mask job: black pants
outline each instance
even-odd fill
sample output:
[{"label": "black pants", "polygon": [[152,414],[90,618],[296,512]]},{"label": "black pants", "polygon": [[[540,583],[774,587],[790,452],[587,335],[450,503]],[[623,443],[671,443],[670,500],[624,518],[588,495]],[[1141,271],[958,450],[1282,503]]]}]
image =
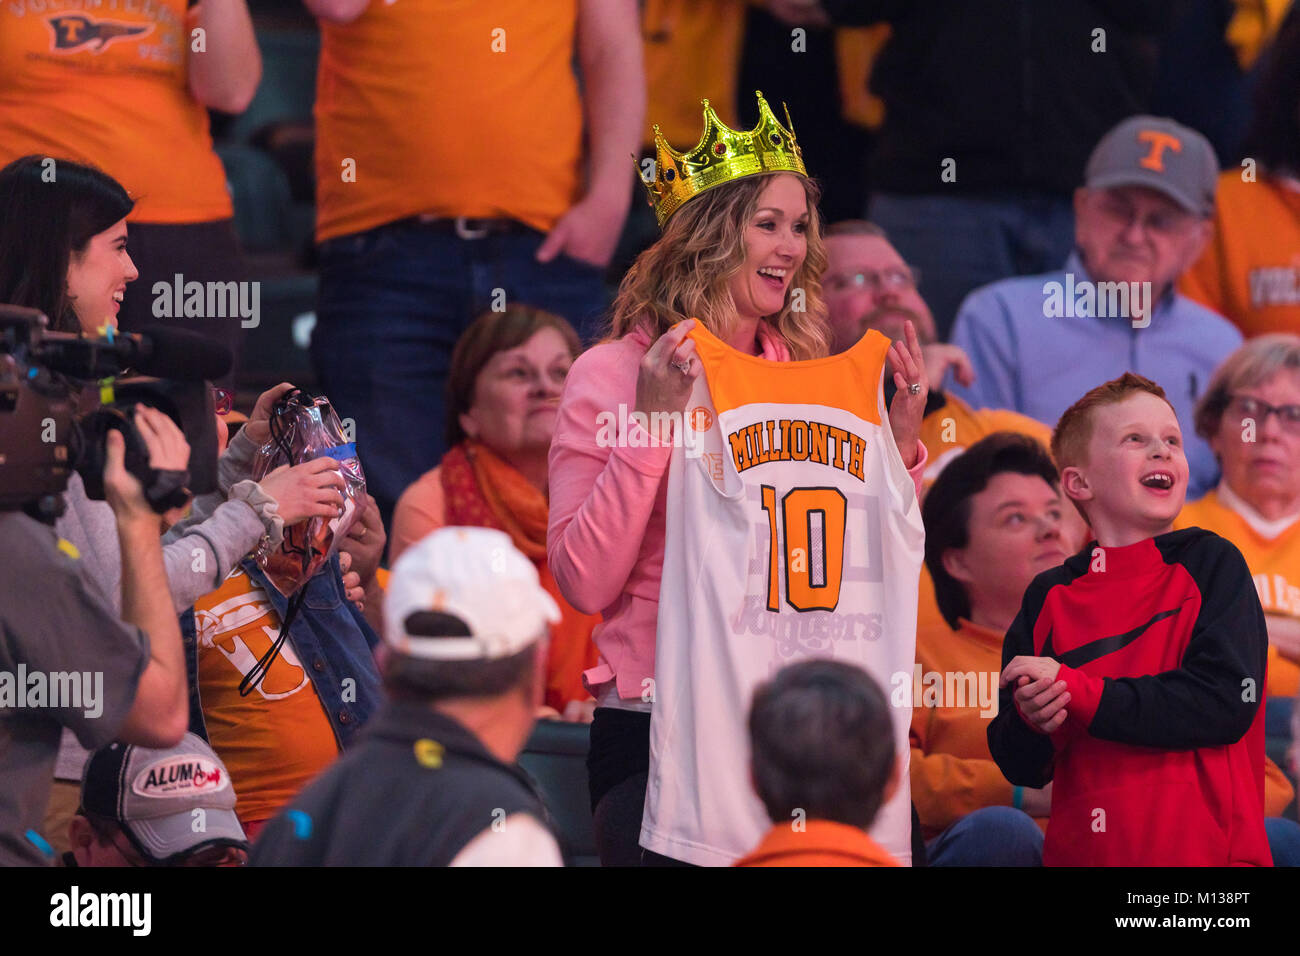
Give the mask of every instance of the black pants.
[{"label": "black pants", "polygon": [[650,714],[603,707],[595,710],[591,731],[591,742],[587,762],[597,848],[602,866],[685,866],[690,865],[644,849],[639,844],[649,765]]}]

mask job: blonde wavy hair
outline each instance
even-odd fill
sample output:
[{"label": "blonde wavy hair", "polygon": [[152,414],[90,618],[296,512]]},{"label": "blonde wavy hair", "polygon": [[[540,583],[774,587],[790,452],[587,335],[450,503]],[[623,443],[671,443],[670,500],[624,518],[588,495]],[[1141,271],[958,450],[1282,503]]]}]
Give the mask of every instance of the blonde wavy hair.
[{"label": "blonde wavy hair", "polygon": [[[721,184],[689,200],[668,221],[659,240],[641,253],[623,278],[612,309],[611,336],[618,339],[641,326],[655,339],[679,321],[694,317],[719,338],[727,340],[736,322],[736,307],[727,282],[742,269],[747,254],[743,237],[764,189],[778,173],[768,173]],[[786,343],[794,360],[817,358],[829,355],[829,336],[820,280],[827,263],[817,205],[821,191],[813,180],[800,176],[808,203],[807,255],[792,280],[790,290],[803,289],[803,310],[793,311],[789,294],[780,313],[765,318]]]}]

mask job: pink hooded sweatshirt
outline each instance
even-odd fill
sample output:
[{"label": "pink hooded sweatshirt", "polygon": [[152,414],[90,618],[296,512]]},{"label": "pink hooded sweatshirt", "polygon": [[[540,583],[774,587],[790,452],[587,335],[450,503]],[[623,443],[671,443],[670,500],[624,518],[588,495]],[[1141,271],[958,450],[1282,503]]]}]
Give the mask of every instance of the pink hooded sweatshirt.
[{"label": "pink hooded sweatshirt", "polygon": [[[585,672],[586,683],[598,699],[608,681],[615,680],[620,698],[640,699],[654,674],[657,613],[665,545],[665,508],[672,443],[659,441],[630,419],[624,440],[614,447],[598,442],[602,422],[622,423],[635,407],[639,363],[653,340],[641,328],[621,338],[592,347],[576,360],[568,373],[549,456],[549,520],[547,546],[549,566],[565,598],[581,613],[602,613],[603,620],[592,633],[601,657],[597,666]],[[790,352],[780,336],[763,321],[757,329],[763,359],[790,362]],[[909,471],[919,492],[927,455],[922,444],[919,459]]]}]

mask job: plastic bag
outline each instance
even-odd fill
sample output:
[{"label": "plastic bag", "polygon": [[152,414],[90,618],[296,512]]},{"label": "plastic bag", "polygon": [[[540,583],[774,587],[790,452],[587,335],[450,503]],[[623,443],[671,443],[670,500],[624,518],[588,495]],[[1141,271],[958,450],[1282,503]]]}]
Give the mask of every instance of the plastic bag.
[{"label": "plastic bag", "polygon": [[345,480],[343,515],[335,518],[312,517],[285,528],[283,540],[277,548],[260,547],[255,555],[256,562],[274,586],[287,597],[305,585],[329,557],[366,503],[366,482],[354,443],[346,440],[339,418],[325,396],[313,397],[297,388],[282,395],[274,406],[270,419],[271,439],[256,452],[252,469],[253,478],[259,481],[281,465],[296,465],[325,455],[338,460]]}]

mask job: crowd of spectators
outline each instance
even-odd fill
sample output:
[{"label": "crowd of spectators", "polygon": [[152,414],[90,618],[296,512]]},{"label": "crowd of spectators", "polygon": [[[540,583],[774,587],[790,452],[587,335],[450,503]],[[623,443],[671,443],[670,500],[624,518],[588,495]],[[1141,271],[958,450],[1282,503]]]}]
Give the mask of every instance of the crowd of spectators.
[{"label": "crowd of spectators", "polygon": [[[913,862],[939,866],[1041,866],[1056,783],[1030,772],[1021,733],[1059,742],[1072,732],[1061,695],[1103,727],[1122,706],[1081,700],[1087,680],[1008,657],[1045,609],[1042,581],[1087,567],[1093,546],[1125,552],[1102,515],[1112,506],[1069,442],[1079,418],[1163,402],[1181,435],[1156,437],[1155,462],[1185,460],[1185,500],[1168,527],[1214,531],[1245,560],[1241,577],[1188,571],[1188,581],[1237,581],[1261,610],[1259,635],[1241,624],[1242,658],[1267,636],[1261,716],[1222,747],[1257,762],[1266,850],[1276,865],[1300,865],[1294,785],[1300,638],[1300,11],[1285,3],[1031,0],[643,0],[472,3],[283,0],[274,12],[320,42],[312,128],[316,297],[306,378],[353,428],[369,492],[363,508],[292,606],[257,561],[296,523],[344,514],[344,475],[324,456],[252,477],[288,381],[266,388],[239,371],[288,354],[237,312],[194,317],[237,357],[232,373],[214,384],[219,487],[157,520],[112,438],[101,499],[72,474],[54,530],[3,513],[6,535],[50,556],[3,580],[1,669],[99,667],[110,684],[103,718],[1,716],[0,739],[26,770],[0,776],[0,862],[75,865],[563,865],[565,852],[534,782],[516,765],[539,718],[590,733],[589,790],[596,847],[604,864],[676,864],[638,845],[652,764],[649,739],[670,453],[658,434],[642,447],[599,448],[590,424],[601,410],[683,408],[698,371],[687,318],[769,362],[840,356],[872,332],[891,341],[880,393],[926,526],[915,641],[916,676],[970,674],[990,681],[993,703],[905,700],[911,754],[895,752],[890,678],[826,659],[780,668],[746,702],[750,782],[774,827],[737,865],[895,865],[867,831],[902,785],[913,802]],[[214,135],[254,100],[263,70],[257,23],[244,0],[172,0],[72,16],[19,0],[0,9],[0,302],[41,309],[54,329],[99,337],[188,319],[160,309],[155,283],[246,284],[251,274]],[[694,200],[659,230],[641,185],[654,178],[655,132],[683,151],[700,137],[701,98],[733,129],[749,129],[751,77],[771,103],[787,102],[810,178],[767,176]],[[1239,116],[1225,127],[1180,97],[1173,43],[1190,37],[1223,55],[1214,69]],[[183,468],[191,449],[170,417],[148,408],[136,416],[153,467]],[[770,308],[741,272],[760,250],[777,257],[801,249]],[[48,603],[62,637],[33,655],[11,637],[43,614]],[[151,771],[177,765],[215,785],[150,789]],[[743,231],[758,204],[773,212],[771,236]],[[280,641],[286,639],[250,693],[242,680]],[[1048,838],[1049,864],[1076,851]],[[738,319],[704,314],[724,299]],[[1091,778],[1072,764],[1066,788]],[[181,826],[202,810],[206,831]]]}]

